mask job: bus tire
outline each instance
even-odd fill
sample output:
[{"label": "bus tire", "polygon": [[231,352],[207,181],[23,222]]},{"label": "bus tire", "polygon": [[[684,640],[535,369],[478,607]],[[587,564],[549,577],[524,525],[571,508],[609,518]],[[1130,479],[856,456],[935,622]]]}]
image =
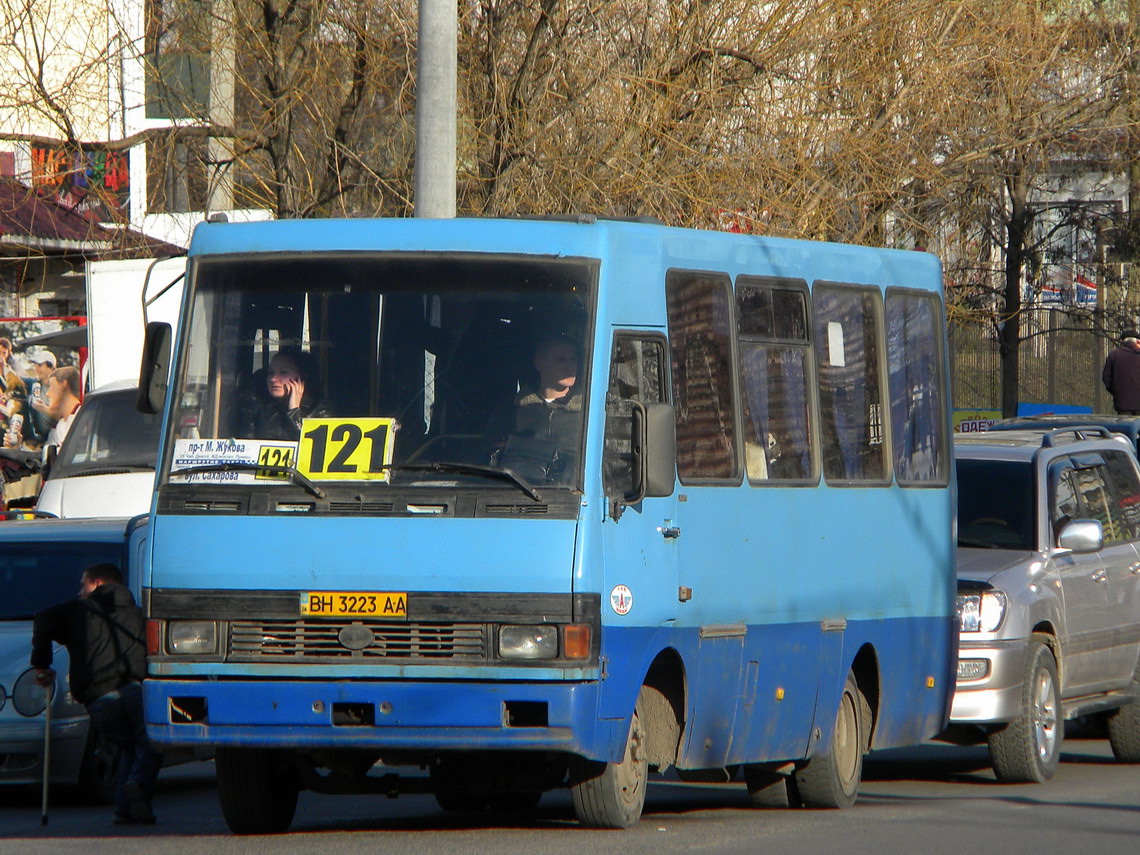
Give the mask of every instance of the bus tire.
[{"label": "bus tire", "polygon": [[1058,673],[1054,656],[1050,648],[1038,635],[1031,640],[1022,685],[1022,716],[988,733],[989,754],[995,775],[999,781],[1011,783],[1042,783],[1052,778],[1058,766],[1064,731]]},{"label": "bus tire", "polygon": [[858,793],[870,722],[866,721],[866,710],[870,708],[863,699],[853,674],[849,672],[841,695],[830,746],[825,753],[811,758],[797,768],[794,774],[796,788],[803,806],[816,809],[847,808],[854,804]]},{"label": "bus tire", "polygon": [[802,806],[794,777],[786,772],[775,771],[780,767],[769,764],[749,764],[744,767],[744,777],[751,805],[761,808],[793,808]]},{"label": "bus tire", "polygon": [[620,763],[608,763],[576,758],[571,762],[570,787],[575,811],[581,825],[596,828],[626,829],[636,825],[640,819],[644,805],[648,775],[648,767],[646,747],[647,736],[643,725],[642,702],[639,697],[632,717],[623,758]]},{"label": "bus tire", "polygon": [[292,771],[281,762],[279,752],[265,749],[218,748],[215,755],[217,787],[221,809],[228,827],[234,834],[267,834],[284,832],[289,828],[295,813],[299,789]]}]

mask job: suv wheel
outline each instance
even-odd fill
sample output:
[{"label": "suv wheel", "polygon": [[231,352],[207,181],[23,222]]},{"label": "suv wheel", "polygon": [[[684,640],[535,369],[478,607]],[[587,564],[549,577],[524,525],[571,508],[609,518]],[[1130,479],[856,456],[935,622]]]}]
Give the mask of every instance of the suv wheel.
[{"label": "suv wheel", "polygon": [[1040,783],[1052,778],[1058,766],[1063,735],[1063,723],[1058,673],[1055,659],[1048,645],[1037,635],[1031,640],[1022,686],[1022,716],[989,733],[988,742],[992,766],[999,781]]},{"label": "suv wheel", "polygon": [[[1127,763],[1140,763],[1140,701],[1135,701],[1109,713],[1107,717],[1108,738],[1114,757],[1119,761]],[[1139,664],[1131,687],[1134,691],[1140,684],[1140,666]]]}]

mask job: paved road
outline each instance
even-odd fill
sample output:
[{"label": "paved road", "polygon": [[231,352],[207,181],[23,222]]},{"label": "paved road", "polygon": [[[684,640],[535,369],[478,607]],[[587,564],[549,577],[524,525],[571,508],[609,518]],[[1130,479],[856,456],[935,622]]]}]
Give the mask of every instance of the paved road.
[{"label": "paved road", "polygon": [[292,831],[288,835],[243,838],[229,835],[217,806],[211,764],[193,764],[164,771],[155,805],[160,822],[152,828],[112,827],[108,808],[59,803],[51,807],[48,826],[41,826],[39,794],[30,791],[0,792],[0,853],[208,855],[219,853],[302,855],[377,852],[392,855],[407,853],[518,853],[527,855],[691,852],[706,853],[910,853],[959,855],[1058,852],[1135,855],[1140,848],[1140,767],[1115,764],[1103,740],[1069,740],[1057,778],[1048,785],[1000,785],[993,779],[982,750],[935,746],[875,754],[868,762],[858,806],[848,811],[759,810],[750,807],[742,785],[689,785],[663,779],[650,786],[648,809],[639,827],[626,832],[579,830],[566,793],[547,793],[534,816],[522,819],[498,815],[443,814],[430,796],[388,798],[302,795]]}]

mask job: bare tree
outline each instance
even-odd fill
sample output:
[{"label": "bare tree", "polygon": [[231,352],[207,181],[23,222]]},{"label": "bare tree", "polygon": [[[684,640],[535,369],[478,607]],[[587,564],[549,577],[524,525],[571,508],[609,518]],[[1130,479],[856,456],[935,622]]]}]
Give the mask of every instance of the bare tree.
[{"label": "bare tree", "polygon": [[[1120,114],[1118,93],[1124,68],[1117,27],[1095,9],[1034,2],[1007,3],[1001,18],[977,16],[970,21],[970,40],[961,45],[962,60],[974,73],[960,77],[958,97],[968,103],[972,118],[948,125],[942,186],[952,214],[972,221],[972,234],[1000,256],[1001,276],[996,287],[985,277],[967,279],[965,293],[955,294],[959,307],[985,313],[996,328],[1000,344],[1002,412],[1015,416],[1019,400],[1020,346],[1026,335],[1023,323],[1025,272],[1049,234],[1035,229],[1035,223],[1047,208],[1040,200],[1052,198],[1051,191],[1065,183],[1058,169],[1078,162],[1085,169],[1093,159],[1104,165],[1104,155],[1097,156],[1107,134],[1128,124]],[[963,259],[969,264],[985,263],[986,253]]]}]

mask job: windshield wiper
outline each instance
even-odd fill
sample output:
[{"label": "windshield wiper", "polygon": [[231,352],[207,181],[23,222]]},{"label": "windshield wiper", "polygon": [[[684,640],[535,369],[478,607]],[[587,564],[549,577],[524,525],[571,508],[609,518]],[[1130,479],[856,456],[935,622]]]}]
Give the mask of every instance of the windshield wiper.
[{"label": "windshield wiper", "polygon": [[480,475],[489,478],[510,481],[536,502],[542,501],[540,494],[524,479],[510,468],[455,462],[441,461],[437,462],[395,464],[382,465],[379,469],[394,471],[422,471]]},{"label": "windshield wiper", "polygon": [[263,464],[239,461],[230,461],[189,467],[172,471],[169,476],[173,477],[196,473],[201,473],[221,471],[255,471],[287,474],[295,484],[299,484],[318,499],[327,499],[327,494],[311,480],[293,466],[274,464]]}]

